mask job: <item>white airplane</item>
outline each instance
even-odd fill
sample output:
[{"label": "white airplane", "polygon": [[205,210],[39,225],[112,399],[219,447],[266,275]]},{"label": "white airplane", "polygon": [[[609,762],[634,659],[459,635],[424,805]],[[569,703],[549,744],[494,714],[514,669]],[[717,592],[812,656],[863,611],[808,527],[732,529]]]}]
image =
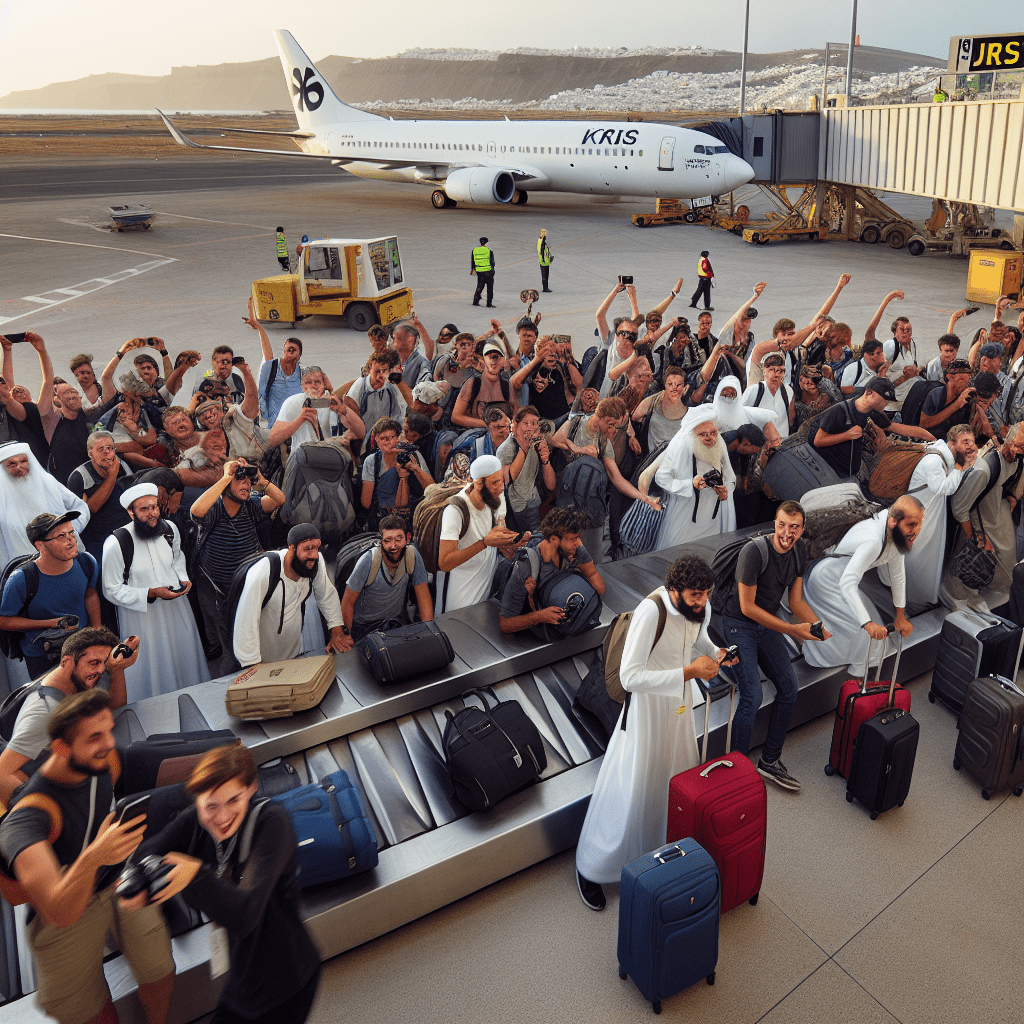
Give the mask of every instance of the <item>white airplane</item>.
[{"label": "white airplane", "polygon": [[175,140],[182,146],[328,160],[356,176],[432,186],[432,204],[438,209],[458,204],[526,204],[529,190],[605,195],[627,195],[689,199],[725,194],[754,178],[753,168],[714,137],[694,130],[647,122],[523,121],[395,121],[343,104],[288,31],[278,30],[275,37],[299,127],[295,132],[273,132],[235,128],[227,131],[292,137],[301,151],[201,145],[186,138],[162,112],[158,112]]}]

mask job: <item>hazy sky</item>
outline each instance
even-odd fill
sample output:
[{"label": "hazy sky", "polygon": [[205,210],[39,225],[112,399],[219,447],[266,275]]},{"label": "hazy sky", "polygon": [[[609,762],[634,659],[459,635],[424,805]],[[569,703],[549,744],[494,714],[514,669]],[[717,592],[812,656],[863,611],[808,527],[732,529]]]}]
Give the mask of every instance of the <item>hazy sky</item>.
[{"label": "hazy sky", "polygon": [[[483,3],[477,0],[354,2],[350,0],[316,0],[302,4],[245,0],[0,0],[0,94],[111,71],[159,76],[176,66],[248,61],[277,55],[270,30],[288,28],[314,60],[330,54],[364,57],[389,55],[416,46],[500,49],[517,46],[564,48],[575,46],[701,45],[736,50],[741,49],[744,0],[637,0],[590,0],[584,7],[541,0]],[[1021,0],[992,0],[972,5],[953,0],[859,0],[858,25],[862,43],[946,57],[950,35],[1007,32],[1024,29]],[[849,36],[851,0],[751,0],[750,50],[763,52],[823,46],[826,41],[845,41]],[[583,21],[570,16],[573,9],[587,12]]]}]

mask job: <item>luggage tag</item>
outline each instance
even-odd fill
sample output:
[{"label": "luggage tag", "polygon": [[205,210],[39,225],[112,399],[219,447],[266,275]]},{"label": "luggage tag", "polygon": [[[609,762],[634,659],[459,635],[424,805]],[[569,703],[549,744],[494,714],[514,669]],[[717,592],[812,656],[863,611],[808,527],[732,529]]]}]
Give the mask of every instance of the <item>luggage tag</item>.
[{"label": "luggage tag", "polygon": [[230,960],[228,936],[226,929],[222,926],[217,924],[212,924],[209,935],[210,957],[210,973],[211,981],[227,973],[230,967]]}]

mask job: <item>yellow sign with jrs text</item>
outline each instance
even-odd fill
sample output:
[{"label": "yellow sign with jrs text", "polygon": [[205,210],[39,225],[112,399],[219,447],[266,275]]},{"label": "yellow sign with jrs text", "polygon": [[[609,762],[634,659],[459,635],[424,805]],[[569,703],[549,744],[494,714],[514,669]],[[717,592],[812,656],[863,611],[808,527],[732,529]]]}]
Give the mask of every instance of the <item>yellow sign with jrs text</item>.
[{"label": "yellow sign with jrs text", "polygon": [[956,67],[949,69],[961,74],[977,72],[1024,69],[1024,33],[973,37],[963,37],[959,39],[956,50]]}]

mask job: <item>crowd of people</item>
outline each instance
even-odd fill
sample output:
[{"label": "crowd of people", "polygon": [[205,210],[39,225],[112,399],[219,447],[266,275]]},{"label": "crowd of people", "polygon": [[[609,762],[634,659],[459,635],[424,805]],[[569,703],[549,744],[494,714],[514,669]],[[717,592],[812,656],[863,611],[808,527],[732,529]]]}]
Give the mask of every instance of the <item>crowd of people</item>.
[{"label": "crowd of people", "polygon": [[[338,383],[327,368],[304,363],[301,338],[284,338],[279,355],[249,309],[263,357],[257,373],[226,344],[217,345],[189,395],[182,381],[205,357],[191,349],[172,355],[157,336],[121,344],[96,379],[91,354],[70,360],[71,379],[56,378],[43,337],[30,331],[22,338],[37,354],[44,381],[36,398],[15,382],[14,344],[4,337],[0,397],[0,626],[8,691],[32,682],[0,761],[0,801],[73,789],[74,825],[47,852],[45,813],[13,814],[0,832],[0,851],[28,890],[38,921],[32,934],[43,1006],[61,1022],[113,1021],[95,942],[70,976],[54,933],[92,936],[114,924],[149,952],[132,963],[150,1021],[164,1021],[173,973],[152,918],[131,917],[94,880],[138,845],[139,827],[104,819],[110,795],[84,783],[105,775],[116,708],[266,661],[348,650],[367,633],[497,598],[504,633],[558,625],[566,609],[539,600],[549,577],[572,570],[603,594],[602,564],[640,550],[669,548],[773,520],[773,535],[744,547],[722,616],[723,647],[708,637],[712,568],[691,554],[672,564],[662,590],[633,617],[622,661],[622,686],[637,693],[626,728],[613,736],[580,843],[578,881],[587,906],[604,907],[601,889],[665,822],[661,778],[697,763],[692,713],[671,714],[695,677],[709,679],[730,662],[740,691],[733,747],[745,754],[761,697],[758,658],[778,689],[758,771],[784,789],[800,789],[780,759],[796,688],[782,635],[801,642],[810,665],[863,665],[869,639],[883,639],[890,611],[904,636],[916,611],[940,603],[992,609],[1005,602],[1024,539],[1019,503],[1024,487],[1024,315],[1006,325],[1007,299],[999,299],[994,320],[964,341],[953,331],[972,309],[954,312],[944,336],[917,344],[909,318],[896,315],[887,338],[875,335],[898,290],[884,296],[862,336],[829,315],[851,278],[846,274],[806,324],[782,316],[759,341],[754,330],[765,282],[714,332],[713,309],[668,317],[683,280],[645,315],[633,284],[617,283],[595,312],[595,345],[540,331],[541,314],[519,320],[509,337],[497,319],[479,336],[446,322],[434,336],[420,319],[369,330],[365,365],[355,380]],[[216,908],[248,966],[238,965],[217,1020],[251,1019],[261,1000],[248,894],[266,885],[263,926],[294,937],[296,965],[305,932],[287,909],[295,862],[279,852],[280,816],[264,814],[250,864],[240,863],[233,843],[256,789],[251,758],[220,752],[193,777],[194,815],[153,847],[173,865],[171,892],[189,891],[199,909]],[[805,509],[764,486],[765,466],[801,444],[877,505],[816,562],[799,543]],[[340,468],[340,496],[352,504],[344,529],[308,497],[310,466]],[[295,968],[292,988],[261,998],[278,1020],[303,1020],[315,990],[316,972]],[[709,300],[712,271],[705,252],[693,304]],[[365,536],[369,540],[348,564],[342,542]],[[440,508],[436,532],[420,528],[421,511]],[[208,838],[181,849],[197,817]],[[480,285],[488,284],[484,253],[473,251]],[[306,466],[304,492],[289,467]]]}]

